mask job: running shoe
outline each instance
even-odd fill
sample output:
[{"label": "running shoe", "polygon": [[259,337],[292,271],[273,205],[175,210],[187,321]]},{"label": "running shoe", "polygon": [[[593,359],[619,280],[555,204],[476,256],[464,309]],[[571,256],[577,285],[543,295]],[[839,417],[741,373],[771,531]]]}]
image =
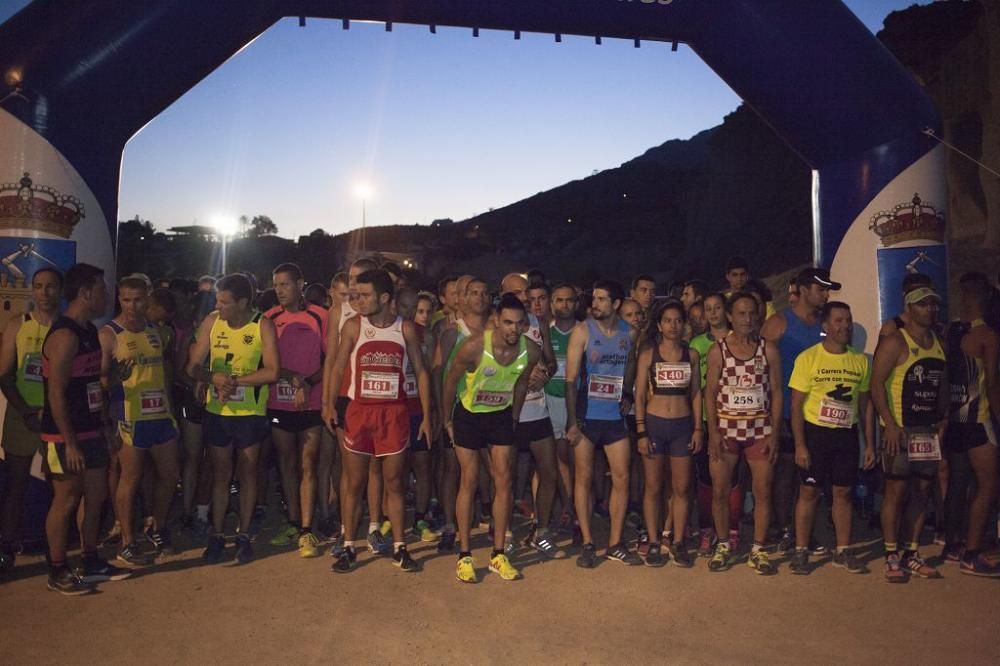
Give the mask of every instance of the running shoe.
[{"label": "running shoe", "polygon": [[236,562],[242,565],[247,564],[253,560],[254,554],[251,540],[249,535],[242,533],[238,533],[235,538],[236,552]]},{"label": "running shoe", "polygon": [[301,558],[313,558],[319,556],[319,540],[311,531],[301,533],[298,539],[298,551]]},{"label": "running shoe", "polygon": [[547,559],[563,559],[567,557],[566,552],[558,546],[551,535],[551,531],[543,533],[536,533],[528,544],[531,548],[539,552]]},{"label": "running shoe", "polygon": [[716,539],[714,529],[710,528],[702,528],[699,533],[699,544],[697,553],[701,557],[709,557],[712,555]]},{"label": "running shoe", "polygon": [[592,569],[596,566],[597,560],[596,547],[592,544],[583,544],[579,557],[578,556],[576,563],[578,567]]},{"label": "running shoe", "polygon": [[974,559],[967,559],[963,557],[960,563],[960,573],[970,575],[985,577],[1000,577],[1000,563],[994,562],[987,558],[985,554],[979,552]]},{"label": "running shoe", "polygon": [[391,554],[391,544],[386,541],[380,530],[373,530],[368,534],[367,541],[368,549],[370,553],[385,556]]},{"label": "running shoe", "polygon": [[333,538],[340,533],[340,526],[339,522],[335,516],[330,515],[319,521],[314,531],[318,533],[318,537],[324,540],[328,540]]},{"label": "running shoe", "polygon": [[799,575],[809,575],[812,570],[809,561],[810,552],[806,549],[797,549],[792,554],[789,564],[789,569],[792,574]]},{"label": "running shoe", "polygon": [[782,554],[791,551],[795,548],[795,538],[790,528],[785,528],[783,529],[777,545],[777,552]]},{"label": "running shoe", "polygon": [[340,556],[336,558],[331,568],[332,572],[337,573],[348,573],[354,569],[356,561],[356,553],[352,547],[345,547]]},{"label": "running shoe", "polygon": [[466,556],[458,560],[456,570],[456,576],[459,581],[467,583],[477,583],[478,579],[475,568],[474,559],[470,556]]},{"label": "running shoe", "polygon": [[929,565],[920,557],[919,553],[915,552],[906,556],[901,559],[900,566],[913,575],[925,579],[937,579],[942,578],[941,573],[935,568]]},{"label": "running shoe", "polygon": [[456,533],[453,531],[444,531],[441,532],[439,541],[437,547],[438,552],[449,552],[454,551],[456,539]]},{"label": "running shoe", "polygon": [[531,521],[529,524],[529,528],[525,536],[521,540],[521,545],[528,547],[530,547],[531,543],[534,538],[538,528],[537,522]]},{"label": "running shoe", "polygon": [[125,564],[133,566],[145,566],[150,564],[150,560],[141,550],[137,544],[134,542],[120,548],[115,559]]},{"label": "running shoe", "polygon": [[624,564],[631,566],[642,564],[642,559],[638,557],[635,553],[629,551],[623,541],[608,547],[604,557],[611,560],[618,561]]},{"label": "running shoe", "polygon": [[907,572],[901,567],[898,553],[893,552],[887,555],[885,559],[884,574],[887,581],[891,583],[906,583],[908,579]]},{"label": "running shoe", "polygon": [[669,548],[669,553],[674,565],[683,568],[689,568],[693,566],[694,562],[688,550],[683,543],[679,544],[673,543]]},{"label": "running shoe", "polygon": [[762,549],[751,550],[748,560],[748,566],[760,575],[772,575],[777,573],[777,568],[774,564],[770,562],[767,552]]},{"label": "running shoe", "polygon": [[498,574],[502,580],[511,581],[520,578],[520,572],[510,562],[508,556],[504,553],[500,553],[491,558],[489,566],[489,571]]},{"label": "running shoe", "polygon": [[405,546],[398,548],[393,556],[393,564],[405,572],[415,572],[419,570],[419,566],[415,560],[413,560]]},{"label": "running shoe", "polygon": [[91,593],[96,589],[94,585],[83,581],[79,576],[67,567],[61,567],[56,571],[49,574],[47,582],[47,589],[68,596],[78,596]]},{"label": "running shoe", "polygon": [[714,552],[708,563],[709,570],[715,572],[727,570],[731,567],[731,563],[732,551],[729,544],[720,541],[716,544]]},{"label": "running shoe", "polygon": [[345,548],[345,540],[342,532],[338,532],[333,541],[333,544],[330,551],[332,557],[337,558],[341,556]]},{"label": "running shoe", "polygon": [[951,564],[958,564],[961,562],[964,549],[964,545],[960,543],[956,543],[954,544],[947,544],[943,547],[940,559],[942,563]]},{"label": "running shoe", "polygon": [[939,531],[934,533],[933,543],[937,545],[944,546],[946,545],[946,539],[944,533]]},{"label": "running shoe", "polygon": [[91,555],[85,554],[81,559],[81,565],[77,568],[75,572],[80,579],[85,583],[96,583],[108,581],[120,581],[131,577],[132,571],[128,569],[123,569],[115,566],[104,560],[95,554]]},{"label": "running shoe", "polygon": [[636,543],[636,550],[640,557],[645,557],[649,550],[650,546],[649,534],[644,528],[638,532]]},{"label": "running shoe", "polygon": [[282,547],[289,546],[298,542],[300,533],[300,529],[287,522],[269,542],[271,546]]},{"label": "running shoe", "polygon": [[172,555],[175,553],[170,532],[167,528],[163,530],[149,530],[145,531],[146,538],[154,547],[159,555]]},{"label": "running shoe", "polygon": [[225,545],[225,538],[220,534],[216,534],[208,537],[206,547],[202,554],[202,558],[206,563],[213,564],[220,562],[224,553]]},{"label": "running shoe", "polygon": [[825,545],[820,543],[815,539],[811,537],[808,547],[810,554],[814,556],[823,556],[827,554],[829,549]]},{"label": "running shoe", "polygon": [[657,543],[648,543],[647,545],[646,552],[642,559],[643,564],[648,567],[657,568],[664,566],[667,562],[667,558],[661,553],[661,544]]},{"label": "running shoe", "polygon": [[836,553],[832,559],[833,566],[845,569],[848,573],[855,574],[865,574],[869,573],[869,569],[863,563],[847,550],[844,550]]},{"label": "running shoe", "polygon": [[419,535],[421,542],[434,542],[440,538],[440,534],[432,529],[429,525],[420,530]]}]

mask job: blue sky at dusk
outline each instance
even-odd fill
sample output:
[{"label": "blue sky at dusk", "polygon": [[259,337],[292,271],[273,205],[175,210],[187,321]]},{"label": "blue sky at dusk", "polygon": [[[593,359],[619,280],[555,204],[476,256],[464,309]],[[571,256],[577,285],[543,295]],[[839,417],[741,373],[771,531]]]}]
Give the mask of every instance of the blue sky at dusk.
[{"label": "blue sky at dusk", "polygon": [[[320,228],[336,234],[361,225],[361,203],[354,184],[368,180],[375,191],[367,200],[368,225],[427,223],[444,216],[459,220],[620,164],[669,139],[688,137],[719,122],[739,105],[739,98],[685,45],[673,54],[668,44],[646,42],[637,50],[630,41],[607,39],[597,47],[590,38],[565,37],[558,45],[551,35],[524,34],[519,42],[509,33],[485,31],[473,39],[470,30],[441,28],[432,36],[425,27],[398,25],[388,34],[381,24],[354,24],[345,32],[338,21],[312,19],[301,29],[296,19],[285,19],[271,28],[148,124],[125,148],[118,219],[140,216],[160,228],[207,222],[219,214],[270,215],[287,238]],[[845,3],[875,32],[888,12],[914,4],[904,0],[849,0]],[[1,0],[0,23],[28,2]]]}]

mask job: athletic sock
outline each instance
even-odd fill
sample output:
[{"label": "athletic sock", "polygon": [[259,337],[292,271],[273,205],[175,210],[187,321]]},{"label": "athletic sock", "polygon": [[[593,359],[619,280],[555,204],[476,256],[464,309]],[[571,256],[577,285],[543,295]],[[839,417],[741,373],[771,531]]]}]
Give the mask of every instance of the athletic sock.
[{"label": "athletic sock", "polygon": [[848,547],[849,546],[837,546],[836,549],[836,553],[839,554],[843,553],[843,552],[847,551]]},{"label": "athletic sock", "polygon": [[369,523],[368,532],[370,534],[380,530],[380,523],[376,522],[371,522]]},{"label": "athletic sock", "polygon": [[491,559],[499,555],[503,555],[504,553],[503,549],[498,549],[494,548],[491,553]]},{"label": "athletic sock", "polygon": [[299,527],[300,531],[303,535],[306,534],[310,534],[312,531],[311,527],[307,526],[301,526],[303,527]]},{"label": "athletic sock", "polygon": [[756,553],[762,550],[764,546],[758,542],[754,542],[752,546],[751,552]]},{"label": "athletic sock", "polygon": [[908,551],[915,552],[917,551],[919,547],[919,543],[915,542],[911,542],[907,544],[906,550]]},{"label": "athletic sock", "polygon": [[197,520],[204,522],[208,522],[209,504],[198,504],[195,508],[195,513]]},{"label": "athletic sock", "polygon": [[401,548],[405,548],[405,542],[394,542],[393,547],[393,551],[394,553],[398,553]]},{"label": "athletic sock", "polygon": [[731,543],[729,539],[724,539],[726,540],[720,540],[717,545],[723,545],[728,548],[731,549]]},{"label": "athletic sock", "polygon": [[[806,553],[808,549],[809,548],[805,547],[796,546],[795,549],[796,553]],[[839,548],[837,552],[840,552]],[[755,547],[756,549],[756,544]]]},{"label": "athletic sock", "polygon": [[458,555],[458,559],[462,559],[466,557],[471,557],[472,555],[471,551],[460,551]]},{"label": "athletic sock", "polygon": [[885,542],[884,546],[885,550],[886,559],[892,555],[898,555],[898,544],[895,543]]}]

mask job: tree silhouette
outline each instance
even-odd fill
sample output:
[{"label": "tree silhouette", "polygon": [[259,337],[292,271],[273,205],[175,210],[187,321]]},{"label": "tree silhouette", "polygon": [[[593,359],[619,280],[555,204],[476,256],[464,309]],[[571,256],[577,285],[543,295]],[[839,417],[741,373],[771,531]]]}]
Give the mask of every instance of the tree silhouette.
[{"label": "tree silhouette", "polygon": [[274,235],[278,234],[278,228],[271,218],[265,215],[258,215],[253,217],[250,222],[250,226],[246,234],[248,238],[259,238],[263,236]]}]

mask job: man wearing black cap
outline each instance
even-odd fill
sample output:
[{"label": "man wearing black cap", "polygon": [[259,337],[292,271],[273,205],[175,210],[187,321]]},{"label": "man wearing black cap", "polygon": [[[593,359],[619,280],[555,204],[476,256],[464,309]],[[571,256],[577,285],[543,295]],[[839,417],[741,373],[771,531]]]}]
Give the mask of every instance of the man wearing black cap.
[{"label": "man wearing black cap", "polygon": [[777,346],[782,360],[783,412],[783,421],[779,438],[779,456],[775,466],[773,495],[775,519],[782,530],[778,551],[785,552],[794,548],[795,542],[792,532],[794,491],[795,487],[795,445],[790,422],[791,395],[788,383],[798,355],[806,349],[820,342],[822,338],[821,310],[829,299],[830,291],[840,289],[842,284],[832,281],[828,269],[808,267],[802,270],[797,276],[795,281],[798,298],[793,306],[769,317],[761,329],[761,337]]}]

